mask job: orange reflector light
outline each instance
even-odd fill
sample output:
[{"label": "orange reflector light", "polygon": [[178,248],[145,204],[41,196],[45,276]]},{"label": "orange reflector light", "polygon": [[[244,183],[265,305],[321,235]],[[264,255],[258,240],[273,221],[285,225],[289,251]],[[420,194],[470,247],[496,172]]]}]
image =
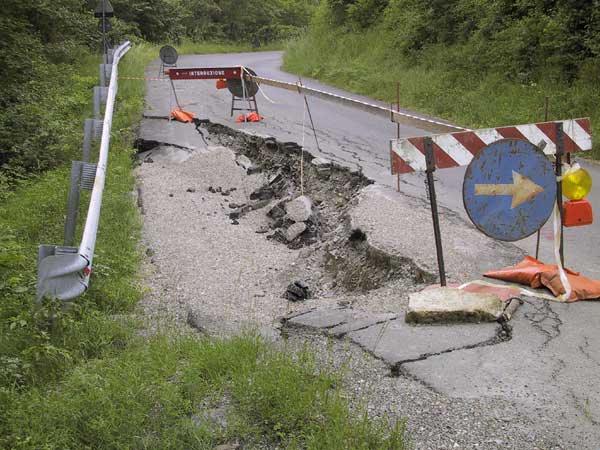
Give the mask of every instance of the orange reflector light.
[{"label": "orange reflector light", "polygon": [[219,89],[224,89],[228,87],[227,80],[223,79],[218,79],[216,82],[216,88]]},{"label": "orange reflector light", "polygon": [[563,222],[565,227],[569,227],[589,225],[593,223],[593,214],[591,205],[588,201],[583,199],[584,200],[572,200],[563,203]]}]

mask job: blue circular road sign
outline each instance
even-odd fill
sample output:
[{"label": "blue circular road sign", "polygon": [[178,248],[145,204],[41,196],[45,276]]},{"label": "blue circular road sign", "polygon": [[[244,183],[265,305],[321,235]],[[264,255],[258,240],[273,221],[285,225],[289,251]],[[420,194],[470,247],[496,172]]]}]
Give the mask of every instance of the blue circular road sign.
[{"label": "blue circular road sign", "polygon": [[556,178],[553,165],[539,148],[527,141],[516,139],[502,139],[487,146],[475,157],[468,166],[463,184],[463,199],[465,208],[470,218],[477,228],[490,237],[504,241],[517,241],[534,233],[544,225],[552,212],[556,199]]}]

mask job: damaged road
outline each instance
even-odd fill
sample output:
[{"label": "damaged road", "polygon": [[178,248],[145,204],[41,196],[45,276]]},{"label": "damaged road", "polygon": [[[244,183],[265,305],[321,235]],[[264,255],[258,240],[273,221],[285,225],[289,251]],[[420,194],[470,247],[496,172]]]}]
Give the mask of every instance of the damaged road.
[{"label": "damaged road", "polygon": [[[192,126],[164,120],[145,120],[140,130],[138,175],[144,214],[144,240],[153,255],[148,279],[152,292],[144,305],[150,315],[166,314],[210,334],[232,334],[251,326],[271,338],[305,339],[319,345],[333,336],[338,359],[350,354],[365,361],[356,370],[362,378],[350,377],[350,383],[371,383],[369,398],[374,414],[408,415],[408,428],[418,449],[438,448],[595,449],[600,441],[598,426],[600,392],[595,378],[600,362],[592,349],[600,343],[598,335],[586,333],[596,308],[592,302],[564,306],[528,298],[509,324],[498,323],[409,326],[404,320],[410,294],[435,281],[436,265],[429,210],[424,199],[402,195],[366,176],[364,171],[351,167],[302,151],[294,141],[274,138],[261,123],[250,132],[213,122],[202,127],[208,146]],[[524,255],[518,248],[492,241],[468,225],[458,214],[443,209],[441,221],[449,282],[461,283],[479,277],[483,271],[515,263]],[[165,84],[148,82],[148,97],[156,112],[165,115]],[[307,291],[303,298],[283,298],[291,284]],[[180,86],[179,96],[197,94],[198,84],[190,91]],[[369,378],[365,367],[379,368]],[[279,116],[280,127],[285,128],[285,118]],[[377,359],[361,356],[364,350]]]}]

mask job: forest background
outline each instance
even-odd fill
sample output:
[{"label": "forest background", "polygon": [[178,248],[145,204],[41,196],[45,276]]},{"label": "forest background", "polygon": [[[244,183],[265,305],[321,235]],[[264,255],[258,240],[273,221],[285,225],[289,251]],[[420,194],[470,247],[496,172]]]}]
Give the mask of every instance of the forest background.
[{"label": "forest background", "polygon": [[[597,124],[600,83],[600,0],[266,0],[113,0],[115,15],[110,39],[178,45],[185,41],[239,42],[249,44],[257,39],[263,44],[288,41],[285,68],[387,101],[395,100],[396,80],[402,83],[401,105],[441,116],[469,127],[503,125],[543,119],[544,98],[549,95],[552,117],[591,116]],[[6,0],[0,20],[0,194],[17,181],[64,163],[71,158],[64,144],[68,130],[61,126],[62,116],[78,102],[87,101],[67,94],[74,81],[69,66],[80,64],[83,57],[98,50],[99,34],[93,13],[96,0]]]}]

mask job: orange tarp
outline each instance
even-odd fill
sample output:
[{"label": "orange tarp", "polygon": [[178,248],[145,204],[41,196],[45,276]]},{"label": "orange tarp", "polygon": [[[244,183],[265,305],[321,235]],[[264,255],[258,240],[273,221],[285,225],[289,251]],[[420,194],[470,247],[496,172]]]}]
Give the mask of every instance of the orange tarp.
[{"label": "orange tarp", "polygon": [[[558,296],[564,294],[565,290],[560,280],[557,265],[548,265],[528,255],[525,259],[516,265],[497,270],[486,272],[484,276],[511,282],[515,282],[537,288],[543,286],[551,290],[554,296]],[[600,281],[596,280],[592,280],[566,268],[565,269],[566,274],[572,289],[571,295],[567,301],[572,302],[579,300],[596,299],[600,298]]]}]

